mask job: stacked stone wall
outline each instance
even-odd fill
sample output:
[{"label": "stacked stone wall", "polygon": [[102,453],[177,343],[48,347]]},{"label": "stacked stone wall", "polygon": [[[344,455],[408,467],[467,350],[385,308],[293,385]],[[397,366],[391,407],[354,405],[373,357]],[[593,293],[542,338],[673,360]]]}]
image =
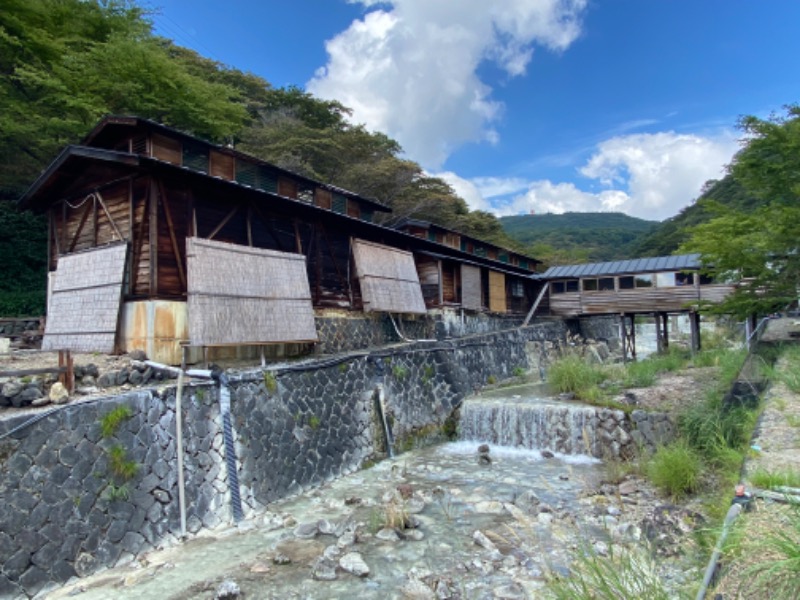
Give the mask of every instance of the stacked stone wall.
[{"label": "stacked stone wall", "polygon": [[[178,502],[175,388],[171,383],[160,388],[145,388],[114,397],[65,405],[0,421],[0,495],[0,597],[29,597],[76,576],[132,561],[141,552],[173,542],[182,534]],[[375,407],[376,392],[382,390],[394,438],[402,445],[419,434],[439,430],[471,391],[532,367],[549,346],[562,345],[566,330],[561,322],[548,322],[528,328],[449,341],[408,344],[397,348],[310,361],[265,373],[261,370],[230,375],[231,414],[243,515],[257,515],[270,502],[308,489],[361,466],[365,459],[377,457],[385,450]],[[211,383],[186,385],[182,399],[187,532],[233,523],[218,387]],[[131,412],[107,438],[102,435],[102,417],[121,405]],[[124,481],[115,475],[112,463],[114,451],[136,465],[135,473]]]}]

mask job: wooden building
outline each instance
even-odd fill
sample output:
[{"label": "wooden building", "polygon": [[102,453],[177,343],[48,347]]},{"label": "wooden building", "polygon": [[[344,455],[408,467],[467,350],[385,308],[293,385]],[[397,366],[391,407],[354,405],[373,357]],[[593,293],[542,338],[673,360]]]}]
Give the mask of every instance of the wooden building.
[{"label": "wooden building", "polygon": [[700,274],[699,254],[692,254],[551,267],[539,277],[549,285],[549,310],[551,314],[564,317],[628,313],[685,312],[696,309],[702,303],[720,301],[733,290],[734,285],[717,283]]},{"label": "wooden building", "polygon": [[194,346],[238,346],[317,341],[313,316],[324,310],[424,314],[427,309],[452,307],[466,310],[523,314],[530,305],[537,285],[531,278],[538,261],[429,224],[421,237],[409,227],[394,230],[374,223],[375,215],[390,209],[377,201],[295,174],[228,147],[215,145],[148,120],[132,117],[109,117],[100,122],[81,144],[65,148],[20,200],[20,207],[48,215],[50,280],[45,348],[108,352],[142,349],[155,359],[175,362],[181,341]]}]

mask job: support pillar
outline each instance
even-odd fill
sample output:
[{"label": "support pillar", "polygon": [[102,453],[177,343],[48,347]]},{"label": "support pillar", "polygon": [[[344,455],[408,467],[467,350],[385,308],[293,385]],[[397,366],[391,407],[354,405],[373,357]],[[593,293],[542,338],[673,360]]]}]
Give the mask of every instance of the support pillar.
[{"label": "support pillar", "polygon": [[701,350],[700,319],[699,312],[693,311],[689,313],[691,337],[691,349],[693,354]]},{"label": "support pillar", "polygon": [[656,312],[654,315],[656,333],[657,351],[660,355],[668,350],[669,343],[668,334],[668,318],[666,313]]},{"label": "support pillar", "polygon": [[627,362],[629,356],[632,360],[636,360],[635,327],[635,314],[628,315],[624,313],[620,313],[620,340],[622,344],[623,356],[623,362]]}]

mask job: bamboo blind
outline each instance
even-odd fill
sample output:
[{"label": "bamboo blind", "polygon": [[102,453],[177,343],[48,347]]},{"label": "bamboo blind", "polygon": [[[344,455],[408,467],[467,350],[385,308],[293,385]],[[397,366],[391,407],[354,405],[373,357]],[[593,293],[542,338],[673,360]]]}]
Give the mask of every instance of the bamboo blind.
[{"label": "bamboo blind", "polygon": [[462,264],[461,267],[461,278],[462,298],[461,303],[463,308],[471,310],[482,310],[481,273],[480,268]]},{"label": "bamboo blind", "polygon": [[117,244],[61,256],[56,270],[48,308],[48,314],[42,346],[42,350],[71,350],[79,352],[91,352],[112,353],[114,349],[128,244]]},{"label": "bamboo blind", "polygon": [[504,313],[507,311],[507,302],[505,284],[505,274],[495,271],[489,270],[489,309],[491,312]]},{"label": "bamboo blind", "polygon": [[380,311],[402,313],[425,314],[426,309],[412,253],[362,240],[354,240],[353,247],[356,269],[360,283],[365,312]]},{"label": "bamboo blind", "polygon": [[203,346],[318,341],[304,256],[191,237],[187,241],[188,314],[189,336],[192,345]]}]

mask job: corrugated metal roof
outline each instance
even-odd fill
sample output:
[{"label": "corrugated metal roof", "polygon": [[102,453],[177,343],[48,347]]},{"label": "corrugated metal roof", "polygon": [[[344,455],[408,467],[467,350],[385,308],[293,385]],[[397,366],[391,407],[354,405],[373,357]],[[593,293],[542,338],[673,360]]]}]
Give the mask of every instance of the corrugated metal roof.
[{"label": "corrugated metal roof", "polygon": [[700,268],[699,254],[690,254],[686,255],[677,255],[595,263],[590,263],[575,265],[567,265],[551,267],[541,275],[541,279],[559,279],[626,274],[658,272]]}]

